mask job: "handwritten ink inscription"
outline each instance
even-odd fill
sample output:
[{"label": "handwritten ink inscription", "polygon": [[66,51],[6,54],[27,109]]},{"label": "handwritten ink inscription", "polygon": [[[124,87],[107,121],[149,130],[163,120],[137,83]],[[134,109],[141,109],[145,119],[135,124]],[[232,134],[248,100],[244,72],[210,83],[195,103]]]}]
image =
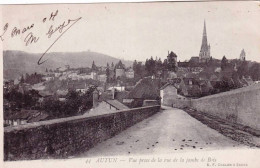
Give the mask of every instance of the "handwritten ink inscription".
[{"label": "handwritten ink inscription", "polygon": [[[58,24],[55,23],[55,19],[58,15],[59,11],[57,9],[56,11],[51,13],[48,17],[43,18],[41,24],[51,23],[46,33],[40,34],[42,35],[37,35],[33,32],[35,28],[35,24],[33,23],[30,25],[23,27],[19,27],[15,26],[11,30],[9,24],[7,23],[4,25],[2,34],[0,36],[1,41],[4,41],[4,35],[7,39],[8,37],[13,38],[15,38],[22,35],[26,35],[23,37],[25,37],[23,41],[26,47],[27,46],[37,43],[43,36],[45,36],[49,39],[52,39],[53,36],[57,34],[58,36],[49,46],[43,53],[39,59],[38,60],[37,64],[40,65],[47,61],[47,59],[43,61],[42,60],[44,56],[59,39],[74,25],[83,17],[79,17],[75,19],[66,19],[62,22]],[[10,28],[10,34],[6,33]]]}]

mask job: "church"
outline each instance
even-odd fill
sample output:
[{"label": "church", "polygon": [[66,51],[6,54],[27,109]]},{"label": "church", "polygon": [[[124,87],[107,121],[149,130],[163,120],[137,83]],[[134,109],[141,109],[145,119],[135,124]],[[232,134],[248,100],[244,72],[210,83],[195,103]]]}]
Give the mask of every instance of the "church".
[{"label": "church", "polygon": [[210,44],[208,44],[207,38],[206,27],[206,23],[204,19],[204,26],[202,40],[201,48],[199,54],[199,62],[207,62],[210,58],[211,57],[210,52]]}]

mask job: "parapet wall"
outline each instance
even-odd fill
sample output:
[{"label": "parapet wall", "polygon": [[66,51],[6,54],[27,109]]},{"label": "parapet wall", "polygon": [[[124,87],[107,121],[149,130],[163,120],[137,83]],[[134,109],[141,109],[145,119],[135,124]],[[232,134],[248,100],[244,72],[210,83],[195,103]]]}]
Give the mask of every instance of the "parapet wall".
[{"label": "parapet wall", "polygon": [[189,99],[179,99],[174,97],[174,98],[167,97],[166,99],[165,97],[162,104],[166,106],[170,106],[175,108],[179,108],[182,109],[187,107],[191,107],[191,100]]},{"label": "parapet wall", "polygon": [[260,84],[254,84],[254,85],[243,88],[214,95],[208,96],[198,99],[193,99],[191,102],[191,107],[196,110],[214,115],[232,122],[248,126],[255,129],[260,130]]},{"label": "parapet wall", "polygon": [[91,117],[79,116],[52,120],[39,122],[36,124],[30,124],[17,127],[7,127],[4,131],[4,160],[17,160],[50,158],[64,158],[84,152],[91,148],[98,143],[110,138],[129,127],[158,112],[161,106],[148,106],[150,107],[145,107],[115,112],[115,113],[108,114]]},{"label": "parapet wall", "polygon": [[260,130],[260,84],[255,84],[250,86],[234,90],[213,95],[204,97],[197,99],[177,99],[174,97],[168,97],[163,100],[163,105],[169,106],[177,108],[186,108],[184,107],[192,108],[198,111],[211,114],[211,115],[216,116],[234,123],[242,124],[242,125],[250,127],[257,130]]}]

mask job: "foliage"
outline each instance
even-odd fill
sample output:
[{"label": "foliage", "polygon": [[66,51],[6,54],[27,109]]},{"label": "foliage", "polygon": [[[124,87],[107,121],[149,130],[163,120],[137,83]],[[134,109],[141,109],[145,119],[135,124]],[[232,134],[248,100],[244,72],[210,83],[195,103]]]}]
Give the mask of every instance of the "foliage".
[{"label": "foliage", "polygon": [[[32,84],[30,85],[36,84],[44,81],[43,80],[42,77],[44,76],[41,74],[37,74],[36,72],[30,75],[27,73],[26,74],[25,78],[24,80],[22,75],[21,83],[25,83]],[[22,81],[23,78],[23,82]]]},{"label": "foliage", "polygon": [[133,64],[134,76],[135,78],[140,79],[144,77],[146,73],[144,65],[142,65],[142,62],[138,62],[135,60]]},{"label": "foliage", "polygon": [[260,64],[259,63],[255,63],[250,67],[249,72],[249,73],[253,80],[256,81],[260,80]]},{"label": "foliage", "polygon": [[228,61],[226,57],[224,55],[221,61],[221,70],[226,70],[224,69],[228,67]]},{"label": "foliage", "polygon": [[27,91],[23,93],[20,92],[19,93],[17,88],[14,88],[9,91],[4,92],[4,99],[6,99],[10,104],[11,105],[10,110],[18,110],[22,108],[35,108],[37,106],[37,102],[38,102],[40,96],[38,91],[34,90]]},{"label": "foliage", "polygon": [[85,93],[81,93],[74,90],[69,90],[69,91],[65,97],[65,101],[63,102],[62,102],[58,100],[53,97],[49,98],[44,100],[42,107],[42,110],[46,111],[49,115],[55,118],[62,117],[67,117],[81,114],[93,107],[93,91],[97,88],[94,86],[92,87],[90,87],[88,91]]},{"label": "foliage", "polygon": [[248,62],[247,61],[243,61],[241,65],[239,66],[237,71],[238,71],[239,76],[241,79],[244,75],[245,76],[249,75],[249,71]]}]

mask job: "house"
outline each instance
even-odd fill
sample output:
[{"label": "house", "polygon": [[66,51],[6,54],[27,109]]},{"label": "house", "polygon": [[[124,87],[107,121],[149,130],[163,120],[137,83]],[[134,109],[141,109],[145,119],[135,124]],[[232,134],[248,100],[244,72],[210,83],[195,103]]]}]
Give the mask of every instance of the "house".
[{"label": "house", "polygon": [[90,88],[82,88],[80,89],[76,89],[76,93],[77,92],[85,94],[89,89]]},{"label": "house", "polygon": [[192,78],[183,78],[181,79],[180,88],[180,93],[185,96],[188,97],[200,97],[201,93],[199,82],[196,79]]},{"label": "house", "polygon": [[55,95],[49,91],[41,90],[39,92],[40,97],[41,96],[38,101],[40,104],[43,103],[43,102],[45,99],[49,99],[53,96]]},{"label": "house", "polygon": [[125,72],[126,78],[134,78],[134,70],[131,68]]},{"label": "house", "polygon": [[167,83],[165,85],[160,88],[160,94],[161,100],[161,104],[164,104],[164,101],[168,98],[169,98],[173,99],[178,97],[177,93],[177,89],[176,86],[173,85],[175,84]]},{"label": "house", "polygon": [[200,87],[201,93],[201,95],[206,96],[206,95],[210,95],[213,90],[213,86],[212,86],[210,81],[208,80],[199,80],[198,82]]},{"label": "house", "polygon": [[123,99],[123,103],[130,107],[139,107],[143,106],[143,101],[146,100],[159,100],[160,98],[159,87],[160,89],[160,80],[158,79],[145,78],[137,82],[137,83],[133,89],[133,90],[130,91],[127,97]]},{"label": "house", "polygon": [[198,56],[194,56],[190,58],[189,62],[191,63],[198,64],[199,62],[199,57]]},{"label": "house", "polygon": [[92,71],[90,75],[91,77],[91,79],[96,80],[98,79],[98,75],[97,72],[93,71]]},{"label": "house", "polygon": [[85,114],[99,115],[104,114],[105,114],[118,111],[118,110],[122,110],[129,109],[129,107],[128,107],[122,103],[115,99],[111,99],[101,100],[99,96],[98,97],[98,92],[97,89],[94,93],[93,91],[93,108]]},{"label": "house", "polygon": [[105,100],[104,102],[108,105],[109,105],[110,110],[112,108],[113,108],[117,110],[122,110],[129,109],[129,107],[128,107],[122,103],[117,100],[113,99],[115,100]]},{"label": "house", "polygon": [[68,93],[68,89],[62,90],[58,89],[56,92],[58,96],[66,96]]},{"label": "house", "polygon": [[33,122],[38,122],[44,120],[46,120],[49,116],[48,114],[42,111],[34,110],[26,110],[22,109],[24,110],[13,112],[9,112],[9,114],[4,116],[4,122],[6,125],[15,126],[21,125]]},{"label": "house", "polygon": [[86,80],[87,79],[91,79],[92,78],[90,74],[88,74],[82,73],[84,74],[79,74],[78,77],[78,79]]},{"label": "house", "polygon": [[112,91],[114,89],[117,91],[125,91],[125,86],[113,86],[111,87],[110,87],[106,90],[108,91]]},{"label": "house", "polygon": [[171,71],[169,71],[168,74],[168,76],[167,80],[171,80],[172,79],[177,78],[177,74],[175,72]]},{"label": "house", "polygon": [[107,78],[107,75],[105,74],[99,74],[97,78],[98,80],[102,82],[106,82]]},{"label": "house", "polygon": [[50,117],[49,116],[48,114],[44,112],[40,112],[40,114],[34,117],[32,117],[29,121],[28,119],[28,123],[30,123],[42,121],[46,120]]},{"label": "house", "polygon": [[20,83],[18,86],[18,92],[23,93],[24,95],[24,93],[29,91],[32,90],[32,86],[30,84],[24,83]]},{"label": "house", "polygon": [[54,79],[54,76],[45,76],[41,78],[44,79],[42,80],[49,81]]}]

